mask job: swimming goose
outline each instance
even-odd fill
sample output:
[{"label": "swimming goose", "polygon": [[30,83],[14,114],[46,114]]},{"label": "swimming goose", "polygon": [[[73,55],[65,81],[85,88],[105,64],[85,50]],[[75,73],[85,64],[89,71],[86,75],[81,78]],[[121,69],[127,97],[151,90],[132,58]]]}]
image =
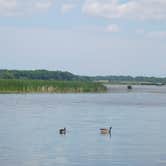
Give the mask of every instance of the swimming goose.
[{"label": "swimming goose", "polygon": [[101,134],[111,134],[111,131],[112,127],[108,128],[101,128],[100,131]]},{"label": "swimming goose", "polygon": [[66,134],[66,128],[62,128],[64,129],[59,129],[59,134]]}]

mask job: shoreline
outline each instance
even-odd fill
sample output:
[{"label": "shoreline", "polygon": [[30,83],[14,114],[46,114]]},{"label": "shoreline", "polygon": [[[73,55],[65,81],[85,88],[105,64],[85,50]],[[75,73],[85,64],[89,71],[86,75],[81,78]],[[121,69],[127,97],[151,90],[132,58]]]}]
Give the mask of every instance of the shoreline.
[{"label": "shoreline", "polygon": [[102,85],[107,88],[105,89],[107,90],[93,91],[80,91],[67,89],[64,91],[56,91],[52,92],[46,91],[0,91],[1,96],[3,94],[36,94],[98,94],[121,93],[166,93],[166,86],[147,85],[131,85],[132,87],[132,89],[128,89],[127,86],[127,85],[116,84],[110,85],[106,84],[108,85]]},{"label": "shoreline", "polygon": [[132,89],[128,89],[127,87],[128,85],[115,84],[113,85],[107,84],[105,85],[107,88],[108,93],[166,93],[166,85],[159,86],[157,85],[131,85],[132,87]]}]

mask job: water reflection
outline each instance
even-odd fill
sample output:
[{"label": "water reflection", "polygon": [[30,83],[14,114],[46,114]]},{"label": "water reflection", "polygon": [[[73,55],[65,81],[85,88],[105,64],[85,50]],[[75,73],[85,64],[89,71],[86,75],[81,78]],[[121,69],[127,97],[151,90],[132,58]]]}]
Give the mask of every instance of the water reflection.
[{"label": "water reflection", "polygon": [[[124,166],[135,165],[133,166],[147,165],[156,166],[165,164],[166,151],[164,146],[166,142],[165,123],[166,125],[166,111],[165,113],[166,104],[165,100],[166,94],[152,94],[148,93],[142,94],[135,93],[123,94],[117,94],[70,94],[20,95],[0,95],[0,165],[7,166],[53,166],[51,165],[66,166],[80,165],[87,166],[99,166],[103,165]],[[100,135],[100,129],[104,126],[109,126],[113,126],[112,135]],[[59,135],[59,129],[65,127],[68,129],[66,135]]]}]

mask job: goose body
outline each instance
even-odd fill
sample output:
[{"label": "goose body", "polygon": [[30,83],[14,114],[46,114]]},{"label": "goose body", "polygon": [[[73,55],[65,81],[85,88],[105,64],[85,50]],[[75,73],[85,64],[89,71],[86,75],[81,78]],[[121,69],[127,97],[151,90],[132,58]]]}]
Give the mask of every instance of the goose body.
[{"label": "goose body", "polygon": [[64,129],[59,129],[59,134],[66,134],[66,128],[62,128]]},{"label": "goose body", "polygon": [[100,131],[101,134],[111,134],[111,131],[112,127],[108,128],[101,128]]}]

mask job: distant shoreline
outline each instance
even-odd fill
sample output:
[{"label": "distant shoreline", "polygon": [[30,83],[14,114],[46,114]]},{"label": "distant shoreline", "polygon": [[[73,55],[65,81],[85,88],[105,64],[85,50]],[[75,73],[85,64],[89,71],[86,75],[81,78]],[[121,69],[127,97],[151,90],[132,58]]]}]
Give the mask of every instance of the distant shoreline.
[{"label": "distant shoreline", "polygon": [[131,85],[132,87],[132,89],[128,89],[127,85],[117,84],[105,84],[105,85],[107,88],[107,92],[110,93],[166,93],[166,85],[161,86],[153,85]]},{"label": "distant shoreline", "polygon": [[139,76],[135,76],[115,75],[109,75],[103,76],[97,75],[99,76],[93,76],[77,75],[67,71],[59,71],[37,70],[16,70],[0,69],[0,79],[10,79],[29,80],[50,80],[69,81],[84,81],[99,82],[105,84],[105,83],[112,84],[128,84],[155,85],[166,85],[166,77],[157,77]]}]

